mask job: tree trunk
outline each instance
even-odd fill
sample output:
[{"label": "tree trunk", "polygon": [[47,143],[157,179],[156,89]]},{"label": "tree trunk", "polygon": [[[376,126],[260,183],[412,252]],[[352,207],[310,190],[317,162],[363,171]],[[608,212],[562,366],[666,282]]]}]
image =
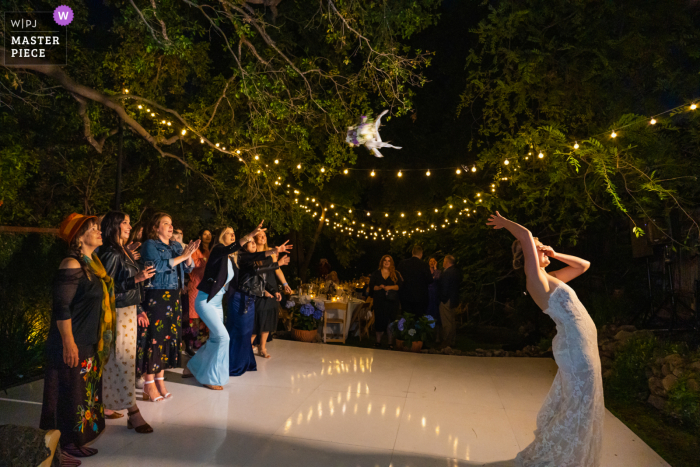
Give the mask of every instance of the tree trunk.
[{"label": "tree trunk", "polygon": [[307,274],[309,266],[316,244],[321,233],[325,222],[325,209],[323,206],[321,209],[321,214],[317,228],[312,242],[307,253],[306,252],[304,263],[301,270],[299,275],[302,281],[305,282],[307,278]]}]

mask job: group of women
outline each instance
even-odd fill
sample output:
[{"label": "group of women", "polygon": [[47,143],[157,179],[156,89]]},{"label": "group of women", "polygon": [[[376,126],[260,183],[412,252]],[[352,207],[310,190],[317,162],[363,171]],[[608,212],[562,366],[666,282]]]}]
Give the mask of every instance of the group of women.
[{"label": "group of women", "polygon": [[[209,329],[209,340],[197,351],[188,346],[193,355],[182,377],[192,377],[209,389],[220,390],[230,378],[256,369],[253,342],[258,334],[260,355],[269,359],[265,344],[272,325],[276,327],[277,301],[281,300],[275,277],[281,278],[284,289],[289,290],[279,267],[288,264],[289,256],[277,257],[292,250],[291,244],[269,249],[262,222],[249,234],[237,241],[232,227],[224,227],[213,235],[208,231],[200,232],[200,238],[185,245],[173,239],[172,217],[162,212],[155,214],[138,235],[133,235],[129,216],[120,212],[110,212],[98,223],[97,217],[72,214],[62,222],[58,235],[69,244],[69,253],[60,266],[54,286],[54,302],[47,344],[47,364],[40,427],[45,430],[58,429],[61,433],[61,466],[81,465],[78,458],[95,455],[98,450],[86,446],[105,429],[105,418],[122,418],[121,410],[127,410],[127,427],[140,434],[154,431],[141,415],[136,400],[136,377],[144,377],[143,401],[159,402],[173,397],[165,385],[164,370],[180,366],[183,327],[181,291],[187,287],[190,306],[188,324],[192,321],[198,333],[200,320]],[[228,321],[225,327],[222,303],[228,291]]]}]

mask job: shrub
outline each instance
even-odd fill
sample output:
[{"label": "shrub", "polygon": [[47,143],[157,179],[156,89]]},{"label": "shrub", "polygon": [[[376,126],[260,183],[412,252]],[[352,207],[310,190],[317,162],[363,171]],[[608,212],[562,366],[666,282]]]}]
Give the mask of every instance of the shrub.
[{"label": "shrub", "polygon": [[668,393],[668,401],[665,408],[667,412],[681,420],[685,424],[693,429],[700,430],[700,393],[692,391],[688,386],[689,374],[685,374],[677,381]]},{"label": "shrub", "polygon": [[431,315],[423,315],[417,318],[412,313],[403,313],[399,319],[391,323],[393,333],[396,339],[403,340],[405,345],[410,348],[413,342],[426,342],[434,336],[435,321]]},{"label": "shrub", "polygon": [[618,351],[612,367],[613,373],[606,381],[606,395],[620,400],[643,399],[647,397],[649,392],[646,370],[654,356],[654,350],[658,344],[657,338],[651,336],[631,337]]}]

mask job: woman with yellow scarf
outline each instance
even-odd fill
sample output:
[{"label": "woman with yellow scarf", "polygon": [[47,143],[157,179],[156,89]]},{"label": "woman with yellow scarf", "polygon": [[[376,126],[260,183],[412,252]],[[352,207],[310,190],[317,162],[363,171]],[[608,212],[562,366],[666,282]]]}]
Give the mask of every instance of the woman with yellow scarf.
[{"label": "woman with yellow scarf", "polygon": [[62,449],[61,465],[79,465],[78,457],[87,457],[96,454],[98,450],[85,446],[100,434],[105,427],[104,410],[102,403],[102,370],[113,346],[115,333],[115,300],[112,280],[93,251],[102,244],[102,237],[96,217],[73,213],[63,221],[59,229],[59,236],[69,244],[69,253],[60,265],[53,289],[54,301],[50,328],[47,340],[47,365],[45,374],[43,403],[40,427],[45,430],[58,429],[61,433],[60,441]]}]

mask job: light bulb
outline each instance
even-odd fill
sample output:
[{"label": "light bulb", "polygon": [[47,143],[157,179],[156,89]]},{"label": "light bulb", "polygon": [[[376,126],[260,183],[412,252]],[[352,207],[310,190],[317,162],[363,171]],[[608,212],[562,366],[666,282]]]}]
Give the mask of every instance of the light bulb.
[{"label": "light bulb", "polygon": [[370,175],[373,177],[375,176],[375,172],[373,170]]},{"label": "light bulb", "polygon": [[617,137],[617,133],[613,130],[611,134],[611,138],[615,138]]},{"label": "light bulb", "polygon": [[218,144],[217,142],[215,146],[218,148],[220,146],[219,142]]},{"label": "light bulb", "polygon": [[695,104],[693,104],[690,106],[691,110],[695,110],[697,109],[697,105]]},{"label": "light bulb", "polygon": [[426,172],[427,177],[428,176],[432,175],[431,174],[429,170]]},{"label": "light bulb", "polygon": [[418,216],[422,216],[422,213],[420,212],[418,212]]},{"label": "light bulb", "polygon": [[505,159],[504,161],[504,165],[509,165],[510,163],[508,159]]},{"label": "light bulb", "polygon": [[186,133],[186,129],[183,129],[181,132],[182,135],[185,135]]},{"label": "light bulb", "polygon": [[404,213],[401,213],[401,216],[402,218],[405,217]]},{"label": "light bulb", "polygon": [[343,173],[346,174],[348,174],[348,169],[344,169]]},{"label": "light bulb", "polygon": [[151,116],[154,117],[155,117],[155,113],[151,113]]},{"label": "light bulb", "polygon": [[352,213],[352,209],[348,209],[350,210],[347,212]]},{"label": "light bulb", "polygon": [[577,142],[574,144],[574,148],[575,150],[580,148],[579,147],[579,146]]},{"label": "light bulb", "polygon": [[203,144],[204,143],[204,139],[202,137],[200,140],[201,141],[199,142]]},{"label": "light bulb", "polygon": [[652,124],[650,125],[655,125],[657,122],[653,117],[650,122]]},{"label": "light bulb", "polygon": [[298,164],[297,167],[297,169],[301,169],[301,164]]},{"label": "light bulb", "polygon": [[237,150],[236,153],[239,154],[242,152],[239,150]]},{"label": "light bulb", "polygon": [[370,216],[370,212],[367,212],[366,215],[369,216]]},{"label": "light bulb", "polygon": [[162,120],[161,123],[164,124],[167,122],[164,120]]},{"label": "light bulb", "polygon": [[254,159],[257,160],[259,160],[259,155],[255,155]]},{"label": "light bulb", "polygon": [[390,215],[387,213],[385,213],[385,217],[388,217]]},{"label": "light bulb", "polygon": [[459,169],[457,169],[456,172],[457,175],[461,174],[461,170]]},{"label": "light bulb", "polygon": [[334,208],[334,204],[331,204],[330,207],[333,208]]},{"label": "light bulb", "polygon": [[544,159],[544,155],[541,151],[538,155],[538,158],[542,159],[543,157]]},{"label": "light bulb", "polygon": [[279,160],[277,159],[275,159],[274,162],[275,164],[279,164]]},{"label": "light bulb", "polygon": [[475,166],[476,165],[474,165],[471,170],[472,172],[476,172],[477,170]]},{"label": "light bulb", "polygon": [[142,105],[138,105],[138,107],[137,105],[138,109],[142,109]]},{"label": "light bulb", "polygon": [[437,213],[438,211],[437,207],[434,211]]},{"label": "light bulb", "polygon": [[124,93],[128,94],[129,93],[129,89],[124,89]]},{"label": "light bulb", "polygon": [[171,122],[167,122],[167,125],[170,126],[171,126]]},{"label": "light bulb", "polygon": [[400,170],[398,173],[398,177],[402,177],[402,173]]}]

